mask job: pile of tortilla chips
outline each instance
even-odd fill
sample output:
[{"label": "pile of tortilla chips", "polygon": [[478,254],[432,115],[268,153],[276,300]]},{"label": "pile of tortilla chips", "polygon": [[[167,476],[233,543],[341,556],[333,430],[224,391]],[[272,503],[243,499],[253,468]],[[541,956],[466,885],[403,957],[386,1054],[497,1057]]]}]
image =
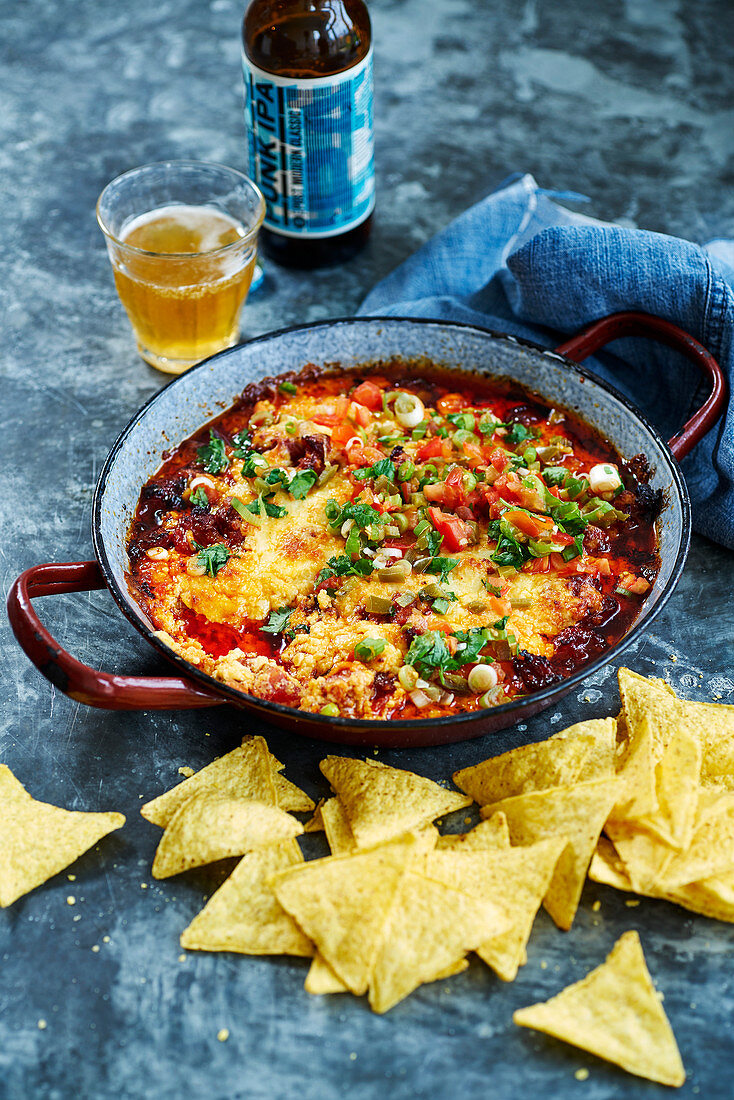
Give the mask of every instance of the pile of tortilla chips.
[{"label": "pile of tortilla chips", "polygon": [[[679,701],[665,683],[619,670],[622,709],[618,718],[592,719],[454,774],[460,794],[422,777],[375,761],[329,756],[319,765],[335,795],[319,804],[305,828],[290,813],[313,809],[313,801],[286,780],[263,739],[257,736],[142,808],[143,816],[165,828],[152,870],[160,878],[228,856],[242,856],[238,865],[180,937],[188,949],[305,956],[312,959],[304,987],[309,993],[366,993],[373,1011],[384,1013],[420,985],[461,972],[473,951],[506,982],[527,962],[526,947],[541,903],[561,929],[571,928],[589,868],[596,881],[670,900],[722,920],[734,918],[734,708]],[[546,1003],[516,1012],[516,1023],[553,1034],[640,1075],[671,1085],[681,1085],[685,1075],[673,1035],[654,989],[636,933],[626,933],[603,965]],[[483,821],[469,832],[439,836],[434,821],[478,802]],[[296,836],[323,829],[332,854],[305,862]]]},{"label": "pile of tortilla chips", "polygon": [[620,668],[619,681],[622,705],[617,773],[620,789],[588,871],[593,880],[624,890],[668,900],[712,918],[734,922],[734,706],[681,701],[663,680],[647,679]]},{"label": "pile of tortilla chips", "polygon": [[6,766],[0,765],[0,907],[8,907],[20,897],[42,884],[67,867],[109,833],[122,827],[126,817],[114,812],[92,813],[66,810],[34,799]]}]

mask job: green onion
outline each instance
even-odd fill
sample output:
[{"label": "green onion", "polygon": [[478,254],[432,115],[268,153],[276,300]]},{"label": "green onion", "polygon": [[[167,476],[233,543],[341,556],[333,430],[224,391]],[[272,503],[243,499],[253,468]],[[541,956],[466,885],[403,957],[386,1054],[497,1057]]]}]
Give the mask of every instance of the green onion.
[{"label": "green onion", "polygon": [[321,708],[320,713],[321,715],[329,717],[336,717],[340,715],[339,708],[333,703],[327,703]]},{"label": "green onion", "polygon": [[416,469],[415,465],[412,460],[405,460],[399,467],[397,471],[397,477],[399,481],[407,481],[411,479],[415,473]]},{"label": "green onion", "polygon": [[289,381],[285,381],[280,383],[278,389],[281,394],[295,395],[297,392],[297,388],[295,384]]},{"label": "green onion", "polygon": [[364,638],[354,646],[354,656],[361,661],[366,662],[372,661],[384,651],[386,644],[385,638]]}]

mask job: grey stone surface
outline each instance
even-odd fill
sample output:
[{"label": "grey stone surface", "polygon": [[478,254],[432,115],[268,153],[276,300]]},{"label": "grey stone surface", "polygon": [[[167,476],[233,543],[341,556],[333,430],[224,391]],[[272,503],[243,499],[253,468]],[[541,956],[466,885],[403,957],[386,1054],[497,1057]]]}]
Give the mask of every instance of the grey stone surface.
[{"label": "grey stone surface", "polygon": [[[507,987],[477,963],[458,978],[421,989],[382,1019],[353,997],[313,998],[304,994],[302,961],[191,954],[179,962],[178,936],[213,885],[205,874],[156,885],[148,873],[159,831],[138,817],[140,801],[177,782],[180,765],[200,767],[256,726],[235,709],[171,714],[119,714],[88,710],[54,692],[30,665],[3,626],[0,756],[36,796],[71,808],[123,810],[129,823],[65,874],[0,913],[0,1098],[91,1098],[366,1098],[513,1097],[532,1091],[557,1100],[582,1092],[591,1100],[657,1095],[660,1089],[511,1024],[512,1009],[547,996],[600,961],[622,930],[638,927],[690,1074],[681,1096],[732,1097],[732,929],[649,899],[629,909],[623,895],[589,883],[573,931],[561,935],[541,913],[519,979]],[[591,7],[576,0],[512,3],[507,0],[376,0],[371,4],[377,49],[378,215],[369,248],[345,268],[305,275],[269,268],[265,286],[245,307],[243,335],[353,311],[369,287],[441,225],[513,170],[530,170],[546,186],[586,192],[594,215],[699,239],[734,235],[734,104],[732,94],[734,11],[729,0],[602,0]],[[0,549],[3,589],[29,564],[91,557],[90,499],[99,466],[121,427],[164,378],[138,361],[92,212],[101,186],[126,167],[170,156],[193,156],[243,166],[238,33],[241,6],[233,0],[127,0],[126,4],[6,0],[0,7],[2,64],[0,135],[2,359]],[[690,698],[732,700],[732,554],[697,538],[681,584],[661,617],[628,658],[631,668],[667,677]],[[112,671],[147,672],[163,666],[103,593],[43,600],[43,614],[62,642],[81,658]],[[537,739],[582,717],[614,713],[618,699],[611,667],[530,727],[440,750],[385,753],[382,759],[439,778],[525,738]],[[289,776],[316,795],[326,792],[316,764],[328,747],[266,731]],[[591,1071],[585,1084],[573,1078],[582,1065]]]}]

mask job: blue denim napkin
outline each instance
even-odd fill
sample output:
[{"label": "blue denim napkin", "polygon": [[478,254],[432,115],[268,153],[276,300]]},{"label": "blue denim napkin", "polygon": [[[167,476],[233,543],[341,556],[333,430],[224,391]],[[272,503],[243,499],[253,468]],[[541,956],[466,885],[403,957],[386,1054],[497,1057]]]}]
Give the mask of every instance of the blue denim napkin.
[{"label": "blue denim napkin", "polygon": [[[619,310],[642,310],[673,322],[699,340],[720,363],[728,379],[730,395],[726,414],[682,463],[692,498],[695,529],[712,539],[734,549],[734,405],[731,394],[734,371],[734,241],[718,240],[703,246],[664,235],[607,224],[570,211],[552,200],[585,201],[581,195],[543,191],[530,175],[515,178],[465,212],[374,288],[360,307],[360,314],[428,317],[474,323],[552,347],[589,322]],[[621,390],[670,438],[707,395],[698,370],[677,353],[650,340],[618,340],[606,351],[584,364]]]}]

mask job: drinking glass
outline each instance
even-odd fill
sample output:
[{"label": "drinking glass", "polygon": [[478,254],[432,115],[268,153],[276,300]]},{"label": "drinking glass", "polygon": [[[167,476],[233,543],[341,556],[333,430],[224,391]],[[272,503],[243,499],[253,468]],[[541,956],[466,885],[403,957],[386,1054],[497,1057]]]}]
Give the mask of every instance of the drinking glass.
[{"label": "drinking glass", "polygon": [[130,320],[141,357],[163,372],[178,374],[203,359],[238,342],[239,314],[251,284],[256,262],[256,240],[265,212],[265,203],[259,188],[244,174],[222,165],[191,161],[168,161],[136,168],[116,178],[104,189],[97,203],[97,220],[105,237],[118,294]]}]

